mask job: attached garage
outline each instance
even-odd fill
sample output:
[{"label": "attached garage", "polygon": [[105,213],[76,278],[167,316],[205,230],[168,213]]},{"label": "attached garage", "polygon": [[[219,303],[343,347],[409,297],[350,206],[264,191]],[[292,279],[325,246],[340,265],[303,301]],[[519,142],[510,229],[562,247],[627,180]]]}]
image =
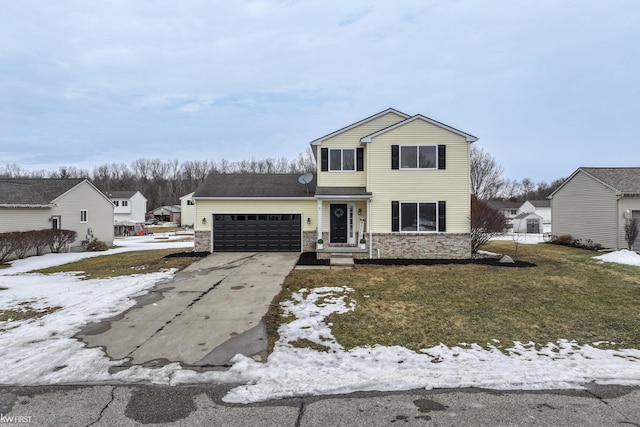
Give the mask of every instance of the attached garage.
[{"label": "attached garage", "polygon": [[213,248],[214,252],[301,252],[302,244],[302,223],[300,214],[213,214],[212,229]]}]

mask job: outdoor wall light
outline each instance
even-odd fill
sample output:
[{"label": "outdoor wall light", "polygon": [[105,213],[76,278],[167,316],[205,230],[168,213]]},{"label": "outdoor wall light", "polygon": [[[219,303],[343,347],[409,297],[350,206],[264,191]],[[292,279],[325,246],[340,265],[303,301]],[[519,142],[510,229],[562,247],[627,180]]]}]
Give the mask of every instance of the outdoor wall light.
[{"label": "outdoor wall light", "polygon": [[202,220],[202,224],[206,224],[206,217],[203,217]]},{"label": "outdoor wall light", "polygon": [[357,214],[358,212],[358,217],[362,217],[362,208],[358,208]]},{"label": "outdoor wall light", "polygon": [[307,224],[310,225],[311,223],[311,219],[309,216],[307,219]]}]

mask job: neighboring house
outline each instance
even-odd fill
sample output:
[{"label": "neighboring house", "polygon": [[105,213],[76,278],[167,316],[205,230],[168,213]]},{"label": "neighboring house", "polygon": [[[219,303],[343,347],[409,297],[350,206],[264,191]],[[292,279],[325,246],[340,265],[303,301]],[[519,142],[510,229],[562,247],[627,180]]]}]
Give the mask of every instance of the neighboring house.
[{"label": "neighboring house", "polygon": [[117,234],[123,234],[127,232],[136,234],[141,231],[144,225],[147,208],[147,200],[140,191],[113,191],[108,194],[112,201],[114,206],[114,223]]},{"label": "neighboring house", "polygon": [[[192,196],[196,203],[195,246],[197,251],[235,251],[274,250],[305,251],[316,250],[316,239],[323,238],[324,249],[317,249],[321,257],[335,250],[348,250],[361,257],[408,258],[470,258],[470,176],[469,159],[470,143],[477,141],[476,137],[421,115],[410,116],[392,108],[379,113],[310,142],[319,168],[316,176],[212,174]],[[357,249],[360,238],[366,238],[366,250]]]},{"label": "neighboring house", "polygon": [[196,214],[195,203],[193,199],[193,192],[180,197],[181,205],[181,226],[193,228],[195,223]]},{"label": "neighboring house", "polygon": [[114,234],[114,208],[111,200],[87,179],[42,179],[38,178],[10,179],[0,178],[0,232],[39,230],[48,228],[73,230],[77,232],[76,241],[71,244],[71,250],[81,250],[82,243],[95,238],[105,242],[110,246],[113,242]]},{"label": "neighboring house", "polygon": [[519,214],[512,220],[513,230],[514,233],[531,233],[536,234],[543,233],[543,218],[539,215],[533,212],[523,212]]},{"label": "neighboring house", "polygon": [[154,209],[152,212],[153,217],[157,219],[160,222],[172,222],[180,225],[181,219],[181,205],[166,205]]},{"label": "neighboring house", "polygon": [[521,202],[517,202],[498,200],[491,200],[487,202],[491,207],[498,210],[503,213],[506,219],[508,224],[512,224],[513,220],[520,213]]},{"label": "neighboring house", "polygon": [[[632,218],[640,220],[640,168],[603,168],[581,167],[576,170],[563,184],[550,195],[552,215],[552,227],[554,235],[571,235],[574,239],[590,240],[607,248],[627,248],[624,230],[626,222]],[[640,250],[640,239],[635,242],[634,250]]]},{"label": "neighboring house", "polygon": [[527,200],[519,207],[518,212],[521,213],[534,213],[540,216],[542,220],[543,227],[540,232],[551,232],[551,200]]}]

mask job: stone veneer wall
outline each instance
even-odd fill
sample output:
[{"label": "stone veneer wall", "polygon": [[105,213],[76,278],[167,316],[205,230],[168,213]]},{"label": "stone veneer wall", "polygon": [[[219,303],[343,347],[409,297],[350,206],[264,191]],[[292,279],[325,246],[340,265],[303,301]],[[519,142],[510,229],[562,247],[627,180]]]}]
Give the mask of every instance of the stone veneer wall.
[{"label": "stone veneer wall", "polygon": [[197,229],[194,233],[194,252],[207,252],[211,251],[211,231],[209,230],[203,231]]},{"label": "stone veneer wall", "polygon": [[[372,242],[367,241],[367,249],[372,243],[373,251],[373,258],[378,258],[378,249],[380,250],[379,257],[392,259],[397,258],[401,258],[416,259],[420,258],[443,259],[464,259],[471,258],[471,243],[469,234],[439,233],[374,233],[372,237]],[[368,258],[368,253],[366,254],[354,254],[354,257],[361,258]]]}]

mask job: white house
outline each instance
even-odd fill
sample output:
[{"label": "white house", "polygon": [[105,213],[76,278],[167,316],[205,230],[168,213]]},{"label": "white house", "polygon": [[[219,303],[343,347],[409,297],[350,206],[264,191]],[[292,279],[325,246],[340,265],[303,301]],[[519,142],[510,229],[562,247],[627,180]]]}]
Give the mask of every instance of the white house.
[{"label": "white house", "polygon": [[542,218],[542,222],[545,232],[551,231],[551,200],[527,200],[518,209],[519,213],[534,213],[538,215]]},{"label": "white house", "polygon": [[145,217],[147,210],[147,200],[140,191],[113,191],[108,194],[112,201],[114,206],[114,223],[117,233],[121,235],[124,231],[137,233],[144,227]]}]

